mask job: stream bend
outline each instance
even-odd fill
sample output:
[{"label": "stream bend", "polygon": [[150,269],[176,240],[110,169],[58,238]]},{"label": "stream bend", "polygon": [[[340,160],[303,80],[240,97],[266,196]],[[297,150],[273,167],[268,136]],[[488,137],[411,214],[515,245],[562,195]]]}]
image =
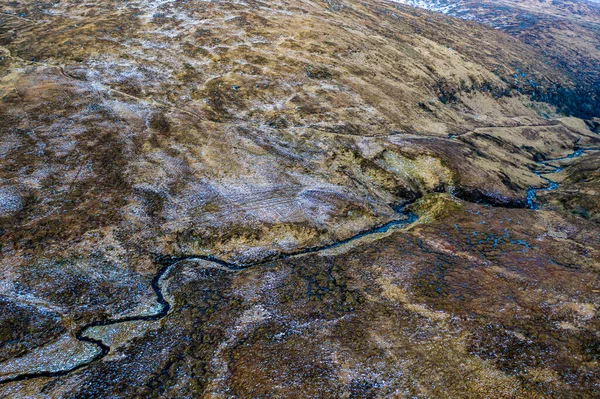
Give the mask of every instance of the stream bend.
[{"label": "stream bend", "polygon": [[[411,224],[418,220],[417,216],[407,210],[408,204],[396,210],[398,214],[405,218],[391,221],[353,236],[347,239],[322,246],[312,247],[289,253],[280,253],[253,263],[241,264],[232,263],[209,255],[205,256],[159,257],[158,262],[161,266],[152,279],[151,286],[156,295],[156,299],[160,307],[159,311],[150,315],[130,316],[93,322],[80,327],[74,334],[76,339],[96,346],[98,353],[91,358],[71,368],[55,371],[46,371],[20,374],[16,376],[0,380],[0,385],[8,383],[44,377],[50,378],[65,375],[85,367],[107,356],[110,351],[110,347],[101,341],[86,335],[87,331],[95,327],[106,326],[135,321],[156,321],[161,319],[169,313],[172,305],[165,299],[162,289],[161,279],[179,262],[190,260],[202,260],[214,263],[230,271],[239,271],[250,267],[264,264],[274,261],[307,254],[314,253],[341,246],[369,235],[386,232],[394,227]],[[527,204],[530,209],[539,209],[539,205],[535,201],[537,191],[549,191],[558,189],[559,183],[541,175],[559,173],[563,168],[551,164],[559,161],[578,157],[587,152],[600,151],[600,148],[581,148],[566,156],[562,157],[539,161],[536,163],[553,170],[547,173],[532,171],[537,175],[549,183],[544,187],[530,187],[527,192]]]},{"label": "stream bend", "polygon": [[227,270],[235,272],[274,261],[335,248],[373,234],[386,232],[394,227],[411,224],[417,220],[417,216],[407,211],[408,204],[399,209],[395,209],[399,215],[403,215],[404,219],[396,219],[358,234],[347,239],[322,246],[310,247],[294,252],[277,254],[254,263],[236,264],[209,255],[205,256],[192,255],[183,257],[159,257],[158,262],[161,266],[150,282],[160,308],[156,313],[149,315],[130,316],[91,322],[79,328],[74,335],[78,341],[93,344],[98,350],[96,355],[77,365],[68,369],[53,371],[45,371],[21,374],[0,380],[0,385],[8,383],[45,377],[50,378],[65,375],[87,366],[107,356],[111,348],[100,340],[87,336],[86,332],[95,327],[107,326],[134,321],[156,321],[161,319],[169,313],[172,305],[165,299],[162,289],[161,280],[177,263],[188,260],[201,260],[211,262]]},{"label": "stream bend", "polygon": [[543,187],[530,187],[527,191],[527,202],[528,208],[534,210],[539,209],[539,205],[535,201],[537,191],[553,191],[559,188],[559,183],[558,183],[543,175],[555,174],[561,172],[563,168],[552,164],[552,163],[575,158],[582,156],[587,152],[593,152],[600,151],[600,147],[590,147],[586,148],[577,148],[570,154],[566,156],[544,160],[537,161],[537,163],[545,167],[553,169],[549,172],[541,172],[534,170],[531,171],[549,184]]}]

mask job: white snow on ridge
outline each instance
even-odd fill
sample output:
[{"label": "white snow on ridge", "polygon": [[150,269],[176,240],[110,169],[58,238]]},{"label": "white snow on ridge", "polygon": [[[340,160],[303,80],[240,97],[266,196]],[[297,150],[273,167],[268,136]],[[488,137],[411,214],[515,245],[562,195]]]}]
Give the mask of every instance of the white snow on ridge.
[{"label": "white snow on ridge", "polygon": [[450,4],[445,0],[390,0],[390,1],[411,6],[428,10],[445,14],[449,14],[458,6],[455,4]]}]

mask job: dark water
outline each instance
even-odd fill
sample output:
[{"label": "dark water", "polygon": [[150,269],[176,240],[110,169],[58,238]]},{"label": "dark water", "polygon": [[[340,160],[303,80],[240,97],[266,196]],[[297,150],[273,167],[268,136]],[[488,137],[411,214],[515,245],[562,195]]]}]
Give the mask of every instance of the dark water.
[{"label": "dark water", "polygon": [[[214,263],[233,271],[238,271],[250,267],[305,254],[314,253],[338,247],[367,236],[374,234],[387,232],[394,227],[411,224],[417,220],[417,216],[407,210],[409,203],[403,206],[394,208],[398,215],[403,217],[357,234],[347,239],[320,246],[308,248],[296,252],[286,253],[279,253],[258,262],[243,264],[232,263],[212,256],[194,256],[161,258],[157,260],[161,267],[152,280],[151,285],[160,308],[156,313],[149,315],[132,316],[105,320],[91,323],[83,326],[75,332],[75,337],[80,341],[95,345],[98,349],[98,353],[92,358],[72,368],[51,372],[26,373],[0,381],[0,384],[42,377],[55,377],[65,375],[77,370],[105,357],[111,348],[99,340],[86,336],[86,332],[95,327],[112,325],[132,321],[155,321],[165,317],[172,307],[163,295],[161,281],[164,275],[177,263],[187,260],[202,260]],[[549,183],[547,186],[527,189],[527,204],[530,209],[538,209],[539,205],[535,201],[537,191],[552,191],[558,188],[559,184],[544,176],[539,172],[533,172]],[[600,148],[586,148],[575,150],[572,154],[562,157],[537,162],[542,166],[553,169],[544,175],[561,172],[562,168],[551,164],[554,162],[579,157],[587,151],[600,151]]]},{"label": "dark water", "polygon": [[92,358],[71,368],[57,371],[46,371],[20,374],[14,377],[1,380],[0,384],[43,377],[55,377],[62,376],[87,366],[92,363],[105,357],[111,348],[99,340],[87,336],[86,332],[95,327],[113,325],[133,321],[155,321],[165,317],[172,307],[163,294],[161,281],[165,274],[177,263],[187,260],[202,260],[215,263],[232,271],[238,271],[246,268],[296,256],[332,249],[373,234],[387,232],[393,227],[411,224],[417,220],[417,216],[407,211],[407,205],[393,208],[402,219],[396,219],[358,234],[347,239],[316,247],[312,247],[291,253],[281,253],[255,263],[243,264],[237,264],[225,261],[212,256],[191,256],[175,258],[163,258],[158,260],[162,266],[152,279],[151,286],[155,293],[160,308],[155,314],[134,316],[104,320],[87,324],[76,331],[75,336],[79,341],[95,345],[98,349],[98,353]]},{"label": "dark water", "polygon": [[[537,162],[542,166],[553,169],[549,172],[544,172],[543,175],[548,175],[561,172],[564,169],[554,165],[552,163],[579,157],[589,151],[600,151],[600,148],[585,148],[581,149],[577,149],[572,153],[566,156]],[[527,190],[527,204],[530,209],[539,209],[539,205],[535,201],[537,191],[551,191],[555,190],[559,187],[558,183],[542,175],[540,172],[534,171],[536,175],[548,182],[548,185],[541,187],[532,187]]]}]

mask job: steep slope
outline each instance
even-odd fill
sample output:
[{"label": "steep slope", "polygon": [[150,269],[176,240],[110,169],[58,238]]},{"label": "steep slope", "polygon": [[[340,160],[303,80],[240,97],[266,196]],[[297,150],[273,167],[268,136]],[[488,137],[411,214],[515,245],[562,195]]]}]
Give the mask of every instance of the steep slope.
[{"label": "steep slope", "polygon": [[548,57],[551,63],[569,74],[575,86],[558,87],[551,101],[564,112],[587,118],[600,117],[600,49],[600,3],[583,0],[524,0],[515,1],[509,0],[493,1],[445,0],[393,0],[393,1],[438,12],[487,25],[504,31],[535,47]]},{"label": "steep slope", "polygon": [[0,287],[3,310],[0,326],[0,389],[5,397],[294,397],[300,389],[308,397],[447,397],[469,392],[470,397],[532,395],[538,391],[591,397],[597,365],[598,236],[595,180],[585,181],[585,203],[559,192],[537,193],[531,210],[531,189],[547,186],[543,161],[563,157],[584,146],[589,153],[562,161],[570,165],[563,189],[582,182],[578,175],[600,144],[593,121],[564,116],[552,104],[556,87],[577,87],[571,73],[555,66],[536,48],[505,33],[481,25],[379,1],[104,1],[26,1],[0,4],[0,234],[4,271]]}]

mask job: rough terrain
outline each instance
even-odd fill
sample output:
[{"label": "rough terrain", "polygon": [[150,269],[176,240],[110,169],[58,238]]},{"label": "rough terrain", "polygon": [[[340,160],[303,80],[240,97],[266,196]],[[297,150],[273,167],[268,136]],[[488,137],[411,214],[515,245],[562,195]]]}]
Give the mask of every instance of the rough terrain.
[{"label": "rough terrain", "polygon": [[[600,33],[600,3],[596,0],[505,0],[499,1],[485,0],[391,0],[398,3],[406,4],[446,14],[466,20],[484,24],[508,33],[537,49],[548,58],[548,62],[568,74],[574,84],[565,86],[557,84],[551,94],[543,99],[553,103],[563,112],[585,118],[592,118],[600,113]],[[536,94],[535,78],[531,85],[527,76],[528,72],[517,71],[513,78],[526,81],[523,89],[530,93]]]},{"label": "rough terrain", "polygon": [[589,86],[534,43],[482,25],[383,1],[45,1],[23,0],[0,4],[0,246],[3,273],[0,278],[0,396],[18,398],[346,398],[409,397],[594,398],[599,389],[600,212],[599,113],[592,107],[582,114],[582,101],[555,101],[558,86],[575,96]]}]

